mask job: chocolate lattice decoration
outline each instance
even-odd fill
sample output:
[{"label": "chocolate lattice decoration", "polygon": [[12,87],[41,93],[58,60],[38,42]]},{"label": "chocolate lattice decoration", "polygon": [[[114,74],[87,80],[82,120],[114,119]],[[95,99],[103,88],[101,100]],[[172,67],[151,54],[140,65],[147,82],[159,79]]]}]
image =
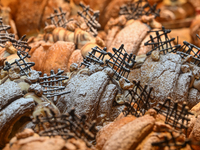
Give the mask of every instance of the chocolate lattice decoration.
[{"label": "chocolate lattice decoration", "polygon": [[[127,81],[125,82],[131,82],[127,79],[130,72],[130,70],[134,65],[136,63],[135,58],[135,54],[134,56],[131,52],[130,56],[126,51],[125,52],[124,45],[122,44],[119,49],[113,48],[114,54],[110,53],[111,52],[106,52],[106,46],[102,51],[100,48],[96,47],[92,48],[92,52],[89,52],[89,55],[83,60],[85,61],[81,63],[81,65],[85,65],[86,67],[90,67],[88,66],[92,64],[91,63],[95,64],[104,65],[112,69],[116,78],[116,80],[120,80],[118,79],[123,78]],[[106,59],[104,64],[104,59],[106,55],[110,58],[108,59]]]},{"label": "chocolate lattice decoration", "polygon": [[190,120],[188,116],[193,114],[190,112],[188,107],[185,102],[182,105],[177,103],[177,101],[172,105],[171,99],[166,99],[165,102],[159,102],[160,108],[158,107],[154,107],[154,108],[157,112],[158,113],[165,116],[165,123],[170,125],[176,129],[180,129],[178,130],[184,129],[187,134],[188,123]]},{"label": "chocolate lattice decoration", "polygon": [[7,33],[8,35],[8,33],[7,29],[8,31],[11,27],[8,25],[4,25],[3,23],[3,19],[4,18],[0,17],[0,33]]},{"label": "chocolate lattice decoration", "polygon": [[136,63],[135,58],[135,54],[134,56],[131,52],[130,56],[126,51],[125,52],[124,45],[122,44],[119,49],[114,48],[112,49],[114,53],[114,54],[109,53],[107,54],[111,57],[110,58],[109,60],[106,60],[106,65],[113,70],[116,77],[116,80],[120,80],[118,79],[123,78],[127,81],[125,82],[131,82],[127,79],[130,72],[130,70],[134,65]]},{"label": "chocolate lattice decoration", "polygon": [[135,2],[134,1],[127,4],[121,7],[120,6],[120,10],[119,14],[121,15],[125,15],[126,19],[128,20],[133,19],[137,20],[138,19],[142,17],[140,16],[147,15],[145,16],[154,15],[156,19],[157,16],[159,16],[160,10],[156,10],[157,4],[154,4],[152,7],[147,0],[139,0]]},{"label": "chocolate lattice decoration", "polygon": [[0,16],[0,46],[4,48],[5,47],[5,43],[7,42],[11,42],[13,46],[14,47],[19,51],[24,51],[29,52],[31,48],[32,47],[28,46],[28,44],[26,40],[25,39],[26,35],[23,36],[18,40],[15,39],[15,35],[10,33],[8,33],[7,29],[8,31],[11,27],[8,25],[4,25],[3,22],[2,18]]},{"label": "chocolate lattice decoration", "polygon": [[139,117],[143,116],[146,112],[147,110],[151,108],[150,104],[150,100],[154,99],[153,98],[152,94],[153,88],[148,88],[148,86],[147,85],[143,86],[145,87],[141,86],[140,81],[133,80],[134,87],[130,90],[129,89],[129,93],[126,97],[130,95],[131,96],[131,100],[125,102],[126,109],[122,111],[125,116],[128,116],[126,115],[131,114],[137,117]]},{"label": "chocolate lattice decoration", "polygon": [[48,137],[60,136],[64,139],[66,140],[72,138],[79,138],[83,140],[86,144],[86,145],[90,147],[91,145],[92,144],[88,141],[91,140],[95,140],[95,135],[97,131],[95,126],[96,122],[94,120],[91,124],[86,122],[86,117],[85,115],[81,116],[81,117],[75,114],[75,109],[70,109],[72,110],[68,113],[57,116],[50,108],[50,116],[45,110],[45,115],[44,117],[36,116],[36,120],[33,121],[34,124],[36,124],[35,130],[39,130],[38,131],[40,136],[50,136]]},{"label": "chocolate lattice decoration", "polygon": [[32,49],[30,48],[32,47],[28,46],[27,39],[25,39],[26,37],[26,35],[23,35],[19,40],[11,39],[10,38],[10,42],[12,42],[13,47],[14,47],[19,51],[28,52]]},{"label": "chocolate lattice decoration", "polygon": [[89,28],[91,33],[94,35],[92,36],[97,36],[98,32],[97,33],[97,29],[101,27],[101,26],[96,19],[100,18],[99,17],[100,12],[98,11],[93,11],[89,6],[85,6],[85,5],[81,3],[79,4],[83,9],[83,10],[81,13],[79,10],[78,15],[81,16],[85,21],[85,22]]},{"label": "chocolate lattice decoration", "polygon": [[179,135],[175,136],[173,132],[174,131],[168,130],[170,131],[166,131],[169,132],[171,136],[170,137],[166,136],[165,135],[164,139],[158,142],[156,142],[152,143],[152,146],[158,147],[160,149],[168,148],[168,150],[179,150],[183,148],[186,148],[188,144],[188,147],[189,145],[191,149],[194,149],[190,146],[192,145],[190,144],[199,145],[199,143],[193,143],[191,139],[185,139],[184,141],[180,141],[176,140],[181,136],[182,136],[182,133],[181,132],[177,133]]},{"label": "chocolate lattice decoration", "polygon": [[28,52],[21,51],[17,51],[17,56],[18,54],[19,59],[17,59],[12,63],[10,63],[6,61],[5,64],[4,70],[6,71],[10,71],[8,70],[12,68],[12,67],[17,65],[20,69],[20,75],[22,76],[27,75],[25,76],[29,76],[30,70],[31,72],[31,67],[32,67],[36,64],[33,62],[26,62],[25,58],[26,60],[26,58],[30,58],[30,54],[29,56]]},{"label": "chocolate lattice decoration", "polygon": [[[162,26],[162,30],[152,31],[148,31],[148,33],[153,32],[157,35],[154,37],[153,38],[151,34],[150,36],[150,40],[148,41],[144,44],[145,46],[150,45],[152,46],[152,50],[146,54],[149,55],[155,50],[159,50],[162,54],[165,54],[176,51],[177,49],[181,47],[182,46],[178,44],[178,45],[173,46],[172,42],[176,39],[174,38],[169,39],[168,35],[171,31],[170,29],[166,29],[163,27]],[[164,37],[164,40],[162,40],[162,37]]]},{"label": "chocolate lattice decoration", "polygon": [[188,42],[184,41],[183,43],[185,44],[174,52],[177,54],[178,54],[183,58],[185,58],[190,55],[193,57],[191,63],[196,64],[194,65],[200,66],[200,54],[199,56],[200,52],[200,48]]},{"label": "chocolate lattice decoration", "polygon": [[97,47],[92,48],[92,52],[88,52],[89,56],[88,54],[81,64],[81,66],[84,65],[87,67],[88,67],[92,64],[91,63],[95,64],[99,64],[100,66],[104,65],[104,61],[103,61],[105,57],[107,54],[106,50],[107,50],[106,46],[103,50],[96,46]]},{"label": "chocolate lattice decoration", "polygon": [[[67,23],[72,20],[68,20],[67,22],[66,17],[66,12],[63,12],[62,8],[60,6],[59,9],[60,10],[54,9],[54,14],[51,14],[50,17],[46,18],[50,20],[51,20],[51,24],[56,26],[57,27],[61,27],[66,28]],[[47,21],[46,23],[45,21],[46,27],[48,25]]]},{"label": "chocolate lattice decoration", "polygon": [[64,71],[59,69],[58,70],[58,71],[55,75],[54,70],[51,70],[50,72],[50,76],[47,76],[47,74],[44,74],[43,77],[41,77],[39,78],[40,84],[43,88],[43,95],[46,95],[47,98],[51,98],[53,97],[54,99],[54,103],[57,99],[58,98],[56,97],[61,95],[71,93],[68,91],[64,91],[65,87],[66,86],[64,86],[62,81],[68,79],[68,77],[66,76],[62,76],[62,75]]}]

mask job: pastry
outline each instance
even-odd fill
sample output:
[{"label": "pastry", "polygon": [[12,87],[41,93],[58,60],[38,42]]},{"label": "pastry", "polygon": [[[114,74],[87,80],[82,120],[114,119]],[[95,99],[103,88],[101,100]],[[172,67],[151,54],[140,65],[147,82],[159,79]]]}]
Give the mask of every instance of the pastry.
[{"label": "pastry", "polygon": [[101,124],[105,121],[106,117],[109,121],[110,120],[109,118],[111,114],[111,110],[110,109],[112,106],[116,96],[118,92],[117,86],[114,84],[109,84],[110,79],[109,75],[111,74],[105,70],[107,69],[102,70],[104,69],[103,68],[99,66],[92,65],[87,70],[87,68],[79,70],[76,74],[75,72],[71,75],[73,75],[67,83],[67,85],[65,89],[65,91],[71,91],[71,93],[64,95],[59,98],[57,103],[56,105],[61,112],[62,113],[66,113],[69,109],[73,107],[76,108],[77,114],[81,116],[83,114],[87,115],[87,118],[91,120],[96,119],[97,119],[97,123]]},{"label": "pastry", "polygon": [[[102,15],[101,22],[100,22],[103,27],[104,27],[110,18],[117,18],[119,15],[120,6],[129,2],[131,2],[131,0],[123,0],[125,1],[117,0],[112,0],[109,4],[108,3],[104,9],[104,11]],[[105,0],[104,2],[106,2]]]},{"label": "pastry", "polygon": [[[125,48],[130,55],[130,53],[137,54],[138,47],[140,46],[140,42],[144,39],[147,34],[147,30],[148,32],[150,28],[146,25],[139,21],[136,21],[134,22],[123,29],[114,37],[116,37],[111,44],[109,48],[108,46],[108,51],[114,47],[118,48],[119,46],[120,48],[121,43],[123,43],[125,44]],[[129,32],[130,36],[127,37],[127,32]],[[140,27],[137,29],[135,28]],[[136,37],[138,38],[135,38]]]},{"label": "pastry", "polygon": [[[46,73],[50,74],[49,73],[52,68],[55,72],[56,71],[60,68],[64,70],[65,71],[69,71],[68,64],[70,57],[70,56],[73,52],[75,49],[75,45],[73,44],[75,43],[58,41],[54,44],[47,44],[45,43],[40,46],[39,47],[34,49],[34,46],[32,51],[30,51],[31,57],[31,61],[36,62],[35,67],[35,69],[42,72],[42,73]],[[39,56],[41,60],[37,61]],[[54,54],[56,53],[57,55]]]},{"label": "pastry", "polygon": [[[72,63],[76,63],[80,64],[82,60],[82,56],[84,57],[86,56],[88,52],[90,52],[92,47],[88,48],[84,48],[85,45],[90,44],[93,46],[105,46],[104,41],[102,40],[98,37],[96,37],[92,34],[90,26],[87,26],[86,22],[84,21],[84,17],[81,12],[79,13],[80,17],[78,18],[74,17],[74,19],[68,21],[65,19],[63,19],[63,24],[56,23],[56,16],[55,14],[59,12],[65,14],[66,12],[60,8],[51,15],[55,15],[55,17],[50,17],[51,19],[51,24],[47,24],[45,28],[44,27],[45,34],[41,35],[42,39],[38,36],[37,38],[32,38],[32,40],[29,40],[30,45],[32,48],[29,53],[31,56],[30,60],[36,62],[35,65],[35,69],[42,72],[43,73],[47,73],[48,75],[51,69],[55,71],[60,68],[61,69],[65,71],[69,71],[70,66]],[[39,55],[40,56],[41,60],[37,60]],[[84,8],[83,9],[87,6],[84,5],[80,5]],[[52,55],[52,53],[56,53],[59,55]]]},{"label": "pastry", "polygon": [[[163,101],[168,97],[172,97],[170,98],[176,99],[181,102],[186,101],[189,103],[189,107],[191,108],[195,105],[197,104],[196,96],[194,96],[193,94],[193,90],[195,90],[192,84],[192,77],[194,77],[192,73],[193,70],[190,70],[188,66],[188,72],[182,72],[183,67],[182,64],[183,61],[180,56],[177,56],[177,54],[168,54],[166,55],[160,55],[160,59],[157,61],[153,61],[151,57],[147,57],[147,58],[144,63],[139,70],[138,77],[142,84],[144,84],[148,83],[148,85],[154,88],[155,95],[154,100],[159,101],[163,100]],[[131,81],[134,77],[134,73],[129,76]],[[185,64],[186,68],[189,64]],[[195,67],[195,69],[199,69],[199,67]],[[192,99],[193,95],[195,99],[195,100]],[[172,64],[169,66],[165,64],[167,64]],[[197,89],[196,94],[197,96],[198,91]],[[162,85],[162,89],[160,86],[158,85]]]},{"label": "pastry", "polygon": [[199,24],[200,17],[198,14],[192,22],[190,28],[190,35],[194,44],[198,46],[200,46],[199,39],[197,36],[197,33],[199,36],[200,32],[199,34],[199,28],[200,22]]},{"label": "pastry", "polygon": [[[162,28],[162,25],[156,21],[155,20],[158,14],[159,10],[157,10],[155,6],[150,6],[150,4],[146,1],[138,1],[135,5],[139,5],[135,9],[131,9],[131,5],[134,8],[134,2],[130,2],[126,5],[122,7],[121,8],[119,12],[120,16],[116,17],[110,18],[105,27],[105,31],[107,34],[106,41],[106,45],[108,49],[108,52],[112,52],[112,47],[119,48],[123,42],[124,46],[124,47],[128,54],[132,54],[137,55],[146,54],[149,50],[150,52],[151,48],[147,46],[145,48],[144,43],[149,40],[149,35],[153,35],[154,34],[150,32],[148,35],[148,31],[155,29],[159,30],[158,29]],[[145,7],[142,5],[145,5],[146,10],[142,7]],[[150,12],[148,13],[145,12]]]},{"label": "pastry", "polygon": [[181,0],[173,1],[167,0],[165,0],[161,3],[160,8],[160,17],[158,17],[158,19],[166,28],[175,29],[173,28],[178,28],[189,27],[191,23],[194,18],[195,14],[195,6],[194,6],[189,2],[191,1]]},{"label": "pastry", "polygon": [[12,81],[8,82],[7,82],[1,85],[0,90],[1,88],[1,114],[0,121],[1,119],[0,132],[1,132],[0,137],[1,141],[0,143],[0,147],[4,146],[8,141],[9,143],[10,138],[18,132],[20,131],[20,127],[24,126],[27,122],[30,122],[31,118],[30,120],[31,113],[32,113],[35,106],[34,100],[31,98],[23,98],[23,94],[20,87],[19,88],[18,84]]},{"label": "pastry", "polygon": [[111,136],[112,137],[108,139],[102,149],[104,150],[111,149],[116,150],[135,149],[140,141],[149,134],[152,129],[155,122],[155,119],[152,117],[147,115],[138,119],[136,119],[131,122],[130,122],[123,126]]},{"label": "pastry", "polygon": [[[79,139],[80,140],[72,139],[67,141],[67,142],[64,140],[59,136],[53,138],[45,137],[41,137],[32,130],[30,129],[25,129],[22,133],[18,133],[10,142],[10,144],[6,144],[8,145],[3,149],[6,150],[30,150],[28,149],[36,150],[39,148],[44,148],[50,150],[61,150],[65,149],[67,150],[71,149],[78,150],[89,150],[83,141]],[[13,146],[8,146],[11,145]]]},{"label": "pastry", "polygon": [[96,139],[97,144],[96,147],[98,149],[102,149],[104,145],[114,133],[115,132],[120,128],[126,124],[136,119],[136,117],[134,116],[127,116],[129,117],[125,117],[116,121],[112,122],[109,124],[103,127],[98,133]]},{"label": "pastry", "polygon": [[[19,37],[23,34],[34,35],[26,41],[23,37],[18,40],[9,32],[4,24],[0,25],[6,37],[0,38],[1,73],[0,78],[0,123],[0,147],[6,150],[19,149],[51,149],[66,150],[70,149],[127,150],[151,150],[171,148],[175,149],[179,146],[184,149],[198,148],[199,136],[199,105],[195,105],[199,102],[200,81],[199,83],[200,74],[198,53],[198,48],[190,43],[185,41],[182,46],[175,43],[175,39],[168,36],[170,31],[155,20],[159,12],[151,0],[152,6],[146,1],[138,1],[146,6],[136,10],[131,10],[126,14],[124,9],[137,3],[129,0],[96,1],[84,0],[58,1],[48,0],[23,2],[19,0],[10,4],[12,17],[15,21]],[[175,14],[176,19],[192,16],[194,11],[182,14]],[[91,130],[95,128],[95,121],[99,132],[95,135]],[[194,51],[194,54],[187,50],[190,45]],[[194,106],[192,113],[188,110]],[[43,27],[44,31],[37,34]],[[99,24],[97,20],[100,14]],[[92,124],[88,123],[92,119]]]},{"label": "pastry", "polygon": [[[12,19],[13,17],[15,22],[18,30],[19,36],[20,37],[25,34],[29,35],[33,35],[38,33],[38,31],[44,27],[46,19],[46,17],[53,13],[53,7],[65,6],[64,2],[59,1],[45,0],[40,1],[34,0],[32,0],[26,3],[20,0],[16,0],[18,1],[13,1],[13,2],[9,4],[11,11]],[[65,10],[69,10],[69,5],[68,8]]]},{"label": "pastry", "polygon": [[[191,150],[192,148],[196,149],[200,148],[196,142],[199,141],[197,128],[198,122],[192,114],[189,118],[194,120],[195,125],[193,126],[191,122],[188,127],[192,129],[187,133],[190,133],[190,137],[188,139],[182,131],[178,131],[179,129],[175,129],[172,127],[173,123],[166,120],[167,114],[161,112],[157,110],[159,110],[168,108],[168,104],[165,103],[166,108],[162,107],[158,109],[149,109],[144,116],[137,118],[132,117],[134,116],[121,117],[115,121],[105,126],[98,132],[97,139],[97,143],[96,147],[98,150],[109,149],[119,149],[126,150],[135,149],[139,149],[143,150],[148,149],[148,150],[152,149],[154,150],[163,148],[164,149],[167,147],[177,149],[177,148]],[[171,114],[172,120],[174,120],[173,116],[178,112]],[[171,109],[176,109],[176,111],[182,111],[179,109],[171,107]],[[192,137],[192,135],[196,137],[196,141]],[[173,111],[169,109],[165,112]],[[145,127],[139,128],[144,125]],[[191,143],[187,143],[188,140]]]}]

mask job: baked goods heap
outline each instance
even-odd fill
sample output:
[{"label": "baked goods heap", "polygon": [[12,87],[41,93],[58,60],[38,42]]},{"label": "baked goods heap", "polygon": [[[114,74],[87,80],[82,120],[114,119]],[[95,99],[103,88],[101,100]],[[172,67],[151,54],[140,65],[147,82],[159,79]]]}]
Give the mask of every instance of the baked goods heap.
[{"label": "baked goods heap", "polygon": [[[1,28],[4,33],[0,34],[1,50],[1,58],[0,113],[0,123],[0,147],[4,147],[7,142],[5,150],[20,149],[36,149],[40,148],[51,149],[110,149],[114,150],[121,149],[125,150],[134,149],[157,149],[161,148],[180,149],[199,149],[200,142],[198,135],[199,129],[199,104],[199,81],[200,73],[199,66],[200,62],[199,55],[200,48],[188,42],[179,45],[174,42],[176,38],[170,38],[169,34],[171,30],[165,29],[160,23],[155,20],[159,12],[154,5],[150,5],[147,0],[131,1],[114,0],[110,2],[106,0],[97,5],[98,1],[83,1],[87,4],[91,4],[90,7],[78,1],[63,2],[59,1],[44,0],[39,2],[32,0],[26,3],[18,0],[19,8],[32,3],[31,16],[19,15],[25,12],[20,9],[13,9],[16,13],[14,19],[20,35],[26,30],[30,30],[28,34],[33,35],[37,29],[41,28],[44,16],[50,16],[43,33],[36,36],[30,37],[28,41],[24,40],[24,36],[18,40],[8,29],[1,20]],[[28,21],[38,5],[40,12],[35,21]],[[50,9],[53,5],[57,6],[60,2],[64,6],[57,9]],[[100,14],[100,25],[96,20],[99,16],[99,12],[104,16],[103,20]],[[94,7],[99,7],[99,11],[92,11]],[[24,21],[28,23],[24,28]],[[77,11],[79,16],[74,16]],[[98,32],[100,28],[105,29]]]}]

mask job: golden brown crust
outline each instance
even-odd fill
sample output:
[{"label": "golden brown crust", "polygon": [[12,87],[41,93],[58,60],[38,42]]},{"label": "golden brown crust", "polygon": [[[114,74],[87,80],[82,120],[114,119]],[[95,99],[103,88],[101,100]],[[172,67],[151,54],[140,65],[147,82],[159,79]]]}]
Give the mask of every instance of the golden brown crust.
[{"label": "golden brown crust", "polygon": [[196,141],[200,141],[200,116],[198,116],[195,122],[192,130],[189,136],[189,138],[191,138],[195,140]]},{"label": "golden brown crust", "polygon": [[29,59],[33,62],[35,62],[34,69],[35,67],[35,70],[39,71],[43,71],[43,66],[45,61],[45,57],[47,53],[48,49],[48,47],[46,50],[45,43],[35,49],[33,47],[31,50],[31,54],[30,52],[31,58]]},{"label": "golden brown crust", "polygon": [[81,49],[81,53],[84,58],[88,55],[88,52],[91,52],[93,47],[97,46],[97,44],[93,43],[88,43],[84,45]]},{"label": "golden brown crust", "polygon": [[16,134],[16,138],[19,139],[23,139],[34,135],[34,131],[32,129],[26,128],[24,131]]},{"label": "golden brown crust", "polygon": [[77,63],[79,67],[81,64],[82,61],[83,63],[83,58],[81,54],[81,50],[76,50],[71,54],[68,64],[68,69],[69,69],[71,64],[76,63]]},{"label": "golden brown crust", "polygon": [[28,33],[33,34],[31,33],[37,32],[37,30],[40,25],[40,21],[43,11],[44,8],[47,3],[48,0],[31,0],[24,2],[23,0],[19,0],[17,6],[17,11],[15,15],[16,17],[14,18],[18,32],[20,36],[20,37],[25,34],[27,35]]},{"label": "golden brown crust", "polygon": [[92,9],[94,10],[98,10],[100,12],[99,21],[103,29],[104,27],[106,24],[106,23],[109,19],[109,17],[107,21],[104,21],[105,17],[105,12],[106,8],[109,4],[110,3],[114,0],[90,0],[90,4],[89,4]]},{"label": "golden brown crust", "polygon": [[139,21],[134,21],[134,22],[128,25],[121,30],[116,36],[111,45],[108,49],[108,52],[112,52],[112,48],[114,47],[118,49],[121,45],[122,44],[124,44],[124,47],[127,53],[130,54],[130,53],[137,54],[140,45],[142,40],[146,37],[147,33],[148,30],[149,32],[149,27],[145,24]]},{"label": "golden brown crust", "polygon": [[140,142],[141,142],[143,138],[149,134],[152,129],[155,122],[155,119],[152,117],[148,115],[144,115],[146,116],[141,117],[130,122],[122,127],[116,132],[112,135],[110,139],[106,142],[103,148],[103,150],[124,150],[135,149]]},{"label": "golden brown crust", "polygon": [[112,0],[109,4],[105,3],[108,5],[103,6],[107,8],[104,9],[104,13],[100,16],[101,18],[100,17],[100,22],[103,28],[106,24],[107,22],[110,18],[117,18],[119,16],[119,12],[120,8],[122,5],[127,3],[133,0]]},{"label": "golden brown crust", "polygon": [[127,116],[129,117],[120,118],[122,119],[113,122],[103,127],[98,133],[96,139],[97,144],[96,147],[98,149],[102,149],[107,140],[110,140],[108,139],[123,126],[132,121],[136,119],[136,117],[134,116]]},{"label": "golden brown crust", "polygon": [[47,16],[48,17],[52,14],[54,13],[54,9],[58,9],[60,7],[62,8],[63,12],[67,12],[66,16],[67,18],[69,11],[70,13],[70,7],[68,3],[64,2],[64,0],[48,0],[48,1],[43,11],[43,13],[41,17],[42,17],[41,20],[39,28],[41,29],[45,26],[45,22],[50,22],[50,20],[47,20]]},{"label": "golden brown crust", "polygon": [[22,135],[22,138],[17,138],[18,136],[15,137],[11,139],[11,141],[6,146],[3,150],[35,150],[42,149],[51,150],[92,150],[92,148],[88,148],[83,140],[79,139],[75,139],[73,138],[68,140],[64,140],[62,137],[58,136],[53,137],[49,138],[50,137],[41,137],[37,134],[33,132],[34,131],[30,129],[26,129],[22,132],[18,134]]},{"label": "golden brown crust", "polygon": [[139,150],[158,150],[156,148],[152,146],[152,143],[157,142],[161,141],[160,140],[157,135],[153,132],[151,132],[148,136],[144,138],[142,142],[138,145],[136,149]]},{"label": "golden brown crust", "polygon": [[43,65],[43,72],[49,74],[51,69],[53,69],[56,73],[59,68],[65,71],[69,71],[68,67],[67,67],[69,60],[70,57],[72,53],[75,49],[75,47],[74,43],[70,42],[68,42],[58,41],[49,48],[45,57],[46,60],[45,61]]},{"label": "golden brown crust", "polygon": [[80,2],[85,3],[83,4],[89,5],[90,1],[94,1],[92,0],[73,0],[73,2],[77,5],[79,5]]},{"label": "golden brown crust", "polygon": [[5,49],[5,48],[0,47],[0,56],[3,57],[4,57]]},{"label": "golden brown crust", "polygon": [[93,1],[95,0],[90,0],[90,4],[89,2],[90,7],[94,10],[99,10],[101,15],[100,16],[104,14],[104,11],[106,7],[112,0],[97,0]]},{"label": "golden brown crust", "polygon": [[[152,37],[156,37],[156,34],[153,32],[151,32],[147,34],[145,38],[141,41],[141,43],[139,47],[139,52],[138,50],[137,55],[140,55],[145,54],[150,51],[152,50],[152,46],[151,45],[145,46],[144,43],[150,40],[150,35],[152,35]],[[161,40],[163,40],[164,42],[165,38],[164,36],[163,36],[161,36]],[[158,29],[153,29],[153,31],[156,31],[160,29]]]},{"label": "golden brown crust", "polygon": [[39,32],[39,30],[43,28],[45,25],[46,20],[47,22],[47,17],[51,16],[49,15],[53,13],[54,13],[54,8],[62,7],[64,12],[70,12],[70,9],[69,4],[61,0],[30,0],[25,2],[22,0],[16,0],[9,4],[12,11],[11,12],[12,17],[14,20],[16,24],[17,29],[20,36],[20,37],[25,34],[29,36],[32,35],[34,35]]},{"label": "golden brown crust", "polygon": [[195,114],[200,114],[200,103],[196,104],[193,108],[192,106],[191,112]]},{"label": "golden brown crust", "polygon": [[108,32],[105,42],[106,42],[106,46],[109,47],[110,47],[113,41],[117,34],[120,30],[120,27],[116,26],[115,26],[113,27],[111,28],[113,29],[108,30]]},{"label": "golden brown crust", "polygon": [[34,68],[38,71],[42,71],[40,72],[49,74],[51,69],[53,69],[56,73],[59,68],[65,71],[69,71],[68,64],[70,57],[75,48],[75,47],[74,43],[70,42],[59,41],[53,44],[45,43],[40,44],[43,45],[39,47],[34,50],[31,51],[31,55],[32,53],[30,60],[36,63],[35,64]]},{"label": "golden brown crust", "polygon": [[85,45],[90,42],[95,43],[95,38],[91,35],[92,34],[79,28],[77,28],[74,33],[74,42],[76,45],[78,50],[79,49],[80,49]]}]

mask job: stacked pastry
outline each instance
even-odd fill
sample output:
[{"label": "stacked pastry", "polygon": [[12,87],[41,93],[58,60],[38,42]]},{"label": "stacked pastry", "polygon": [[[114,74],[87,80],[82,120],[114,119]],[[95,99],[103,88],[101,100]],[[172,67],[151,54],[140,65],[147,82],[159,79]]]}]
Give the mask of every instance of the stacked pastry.
[{"label": "stacked pastry", "polygon": [[[146,1],[139,1],[142,5],[146,4],[147,8],[142,10],[145,15],[129,13],[125,10],[130,8],[130,4],[135,2],[131,0],[93,1],[84,0],[79,6],[80,0],[70,2],[46,0],[31,0],[27,2],[18,0],[10,4],[12,18],[15,22],[19,37],[26,33],[30,37],[28,41],[13,39],[13,35],[9,35],[12,40],[6,42],[2,41],[1,57],[0,114],[0,148],[4,147],[7,142],[5,150],[20,149],[56,149],[60,150],[77,149],[89,149],[87,143],[81,138],[82,134],[89,133],[90,128],[83,129],[79,123],[83,123],[87,127],[87,121],[96,120],[97,128],[101,129],[96,136],[96,145],[90,140],[93,149],[120,149],[124,150],[137,149],[158,149],[159,144],[173,136],[178,137],[176,142],[186,149],[199,148],[198,143],[198,105],[193,110],[193,114],[189,113],[187,131],[183,132],[170,124],[166,125],[165,115],[159,113],[158,108],[150,109],[169,97],[173,99],[172,104],[178,102],[184,106],[186,101],[189,107],[183,107],[184,111],[188,111],[199,102],[199,86],[200,68],[196,62],[199,58],[185,52],[190,52],[185,49],[182,56],[177,51],[182,50],[180,46],[173,43],[174,39],[169,37],[170,30],[165,29],[160,23],[155,20],[159,12]],[[70,120],[63,120],[70,129],[70,138],[66,140],[59,131],[60,124],[52,131],[51,121],[57,121],[60,114],[70,117],[77,117],[79,121],[77,125],[69,126]],[[30,120],[34,119],[36,124],[41,122],[37,119],[45,120],[44,115],[47,121],[39,132]],[[68,111],[74,107],[79,117]],[[21,52],[16,43],[24,46],[25,50]],[[138,97],[145,102],[139,109],[142,102],[137,103]],[[77,129],[81,129],[81,135],[76,134]],[[148,90],[153,88],[153,97]],[[133,112],[140,112],[143,114],[138,116]],[[65,134],[69,129],[61,128]],[[100,25],[97,20],[100,11]],[[45,25],[46,17],[51,19]],[[89,11],[89,16],[84,15],[85,11]],[[24,129],[32,127],[37,133],[29,129]],[[28,51],[27,43],[32,48]],[[41,134],[51,131],[49,135]],[[164,149],[169,145],[161,145]],[[186,42],[185,46],[192,46]],[[188,140],[192,143],[183,143]],[[81,64],[86,67],[79,68]],[[172,121],[177,116],[172,116]],[[199,54],[197,49],[195,54]],[[20,65],[20,60],[24,62]],[[130,76],[125,76],[126,72]],[[45,27],[43,32],[39,33]],[[97,29],[100,30],[97,35]],[[89,4],[90,8],[85,5]]]},{"label": "stacked pastry", "polygon": [[17,134],[16,135],[10,142],[10,143],[12,146],[7,145],[4,149],[7,150],[20,150],[18,149],[25,150],[30,150],[28,149],[37,150],[38,148],[42,149],[55,150],[70,150],[74,149],[74,150],[78,149],[83,150],[90,150],[90,148],[88,148],[82,140],[78,140],[74,139],[68,140],[67,142],[60,137],[58,136],[54,138],[45,137],[41,137],[32,130],[30,129],[26,129],[22,132]]}]

